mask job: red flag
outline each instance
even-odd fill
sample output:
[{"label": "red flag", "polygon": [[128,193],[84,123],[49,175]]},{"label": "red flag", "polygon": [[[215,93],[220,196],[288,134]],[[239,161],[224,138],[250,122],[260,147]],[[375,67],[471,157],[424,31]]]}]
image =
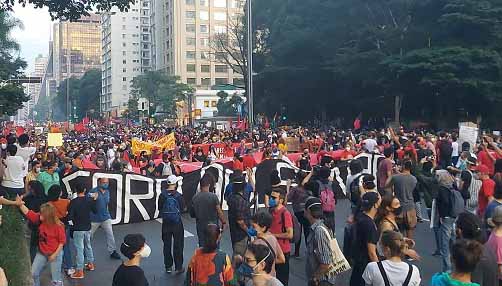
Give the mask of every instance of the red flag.
[{"label": "red flag", "polygon": [[87,116],[82,119],[82,124],[86,125],[89,124],[90,121],[89,116],[88,118]]},{"label": "red flag", "polygon": [[17,127],[16,128],[16,136],[18,137],[23,134],[24,134],[24,130],[25,131],[23,127],[19,126]]},{"label": "red flag", "polygon": [[74,125],[74,130],[77,132],[85,132],[86,130],[86,129],[83,123],[79,123]]}]

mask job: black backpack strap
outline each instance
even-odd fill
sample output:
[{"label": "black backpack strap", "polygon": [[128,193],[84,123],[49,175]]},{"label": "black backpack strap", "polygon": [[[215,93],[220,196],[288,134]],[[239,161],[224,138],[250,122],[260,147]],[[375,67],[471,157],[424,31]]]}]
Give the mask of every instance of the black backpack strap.
[{"label": "black backpack strap", "polygon": [[390,286],[390,283],[385,271],[383,265],[381,261],[378,261],[377,264],[380,272],[384,281],[385,286]]},{"label": "black backpack strap", "polygon": [[403,284],[403,286],[408,286],[411,279],[411,278],[413,271],[413,267],[410,263],[409,266],[409,270],[406,278]]}]

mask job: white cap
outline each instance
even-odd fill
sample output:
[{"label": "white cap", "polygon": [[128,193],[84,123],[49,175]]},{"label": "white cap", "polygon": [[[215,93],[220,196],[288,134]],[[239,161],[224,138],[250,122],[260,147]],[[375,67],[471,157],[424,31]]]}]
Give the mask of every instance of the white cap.
[{"label": "white cap", "polygon": [[178,177],[174,175],[169,175],[167,178],[167,184],[170,185],[174,185],[182,179],[181,177]]}]

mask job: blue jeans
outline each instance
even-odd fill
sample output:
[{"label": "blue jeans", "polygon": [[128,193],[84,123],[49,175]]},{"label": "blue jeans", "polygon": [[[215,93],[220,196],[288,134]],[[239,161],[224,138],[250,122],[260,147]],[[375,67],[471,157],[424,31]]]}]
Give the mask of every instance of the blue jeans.
[{"label": "blue jeans", "polygon": [[65,226],[66,242],[63,249],[63,269],[67,270],[73,268],[73,264],[70,243],[71,237],[70,233],[69,226]]},{"label": "blue jeans", "polygon": [[73,236],[73,240],[76,250],[76,270],[84,270],[84,256],[85,258],[85,263],[94,263],[94,258],[90,240],[91,235],[90,231],[74,231]]},{"label": "blue jeans", "polygon": [[40,286],[40,275],[44,268],[47,263],[51,264],[50,265],[51,274],[52,280],[52,286],[63,286],[63,279],[61,271],[61,268],[63,256],[63,252],[61,250],[53,262],[48,262],[47,257],[39,252],[37,252],[32,265],[32,277],[34,281],[34,286]]},{"label": "blue jeans", "polygon": [[451,272],[450,249],[450,241],[455,238],[454,230],[454,226],[455,218],[447,217],[445,218],[441,218],[441,224],[439,229],[440,245],[440,251],[442,262],[442,272]]}]

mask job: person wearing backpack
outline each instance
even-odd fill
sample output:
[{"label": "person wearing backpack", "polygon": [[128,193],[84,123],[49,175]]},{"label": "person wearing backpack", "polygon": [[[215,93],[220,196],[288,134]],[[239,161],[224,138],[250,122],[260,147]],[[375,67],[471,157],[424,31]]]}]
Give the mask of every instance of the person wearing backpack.
[{"label": "person wearing backpack", "polygon": [[324,216],[324,222],[326,226],[333,231],[335,231],[335,209],[336,201],[334,192],[332,186],[332,181],[329,179],[331,171],[328,167],[321,167],[319,174],[319,179],[317,182],[319,186],[319,197],[322,204],[322,208]]},{"label": "person wearing backpack", "polygon": [[385,260],[376,262],[370,262],[367,266],[362,276],[367,286],[388,286],[392,285],[413,286],[419,286],[421,281],[419,270],[417,267],[402,261],[402,258],[408,247],[407,242],[401,233],[391,230],[383,231],[380,241],[382,247]]},{"label": "person wearing backpack", "polygon": [[270,211],[273,217],[273,220],[269,231],[276,237],[283,252],[285,257],[285,263],[276,265],[276,270],[277,278],[286,286],[288,285],[289,277],[289,261],[291,250],[291,244],[290,240],[293,239],[294,234],[293,223],[293,219],[291,214],[284,205],[286,201],[286,192],[281,188],[273,188],[271,194],[269,201]]},{"label": "person wearing backpack", "polygon": [[450,250],[450,241],[454,236],[454,225],[456,217],[461,213],[465,211],[464,201],[461,193],[455,188],[455,179],[447,170],[436,170],[436,176],[439,185],[438,194],[436,201],[436,208],[440,221],[439,233],[440,241],[439,249],[442,260],[442,271],[445,272],[451,271]]},{"label": "person wearing backpack", "polygon": [[178,183],[180,178],[173,175],[167,176],[167,189],[163,190],[162,191],[159,197],[158,206],[161,213],[162,221],[162,238],[164,246],[163,248],[165,269],[167,273],[172,273],[173,259],[174,258],[175,273],[180,274],[184,272],[183,263],[184,235],[184,228],[180,213],[184,210],[184,203],[182,195],[177,191]]}]

